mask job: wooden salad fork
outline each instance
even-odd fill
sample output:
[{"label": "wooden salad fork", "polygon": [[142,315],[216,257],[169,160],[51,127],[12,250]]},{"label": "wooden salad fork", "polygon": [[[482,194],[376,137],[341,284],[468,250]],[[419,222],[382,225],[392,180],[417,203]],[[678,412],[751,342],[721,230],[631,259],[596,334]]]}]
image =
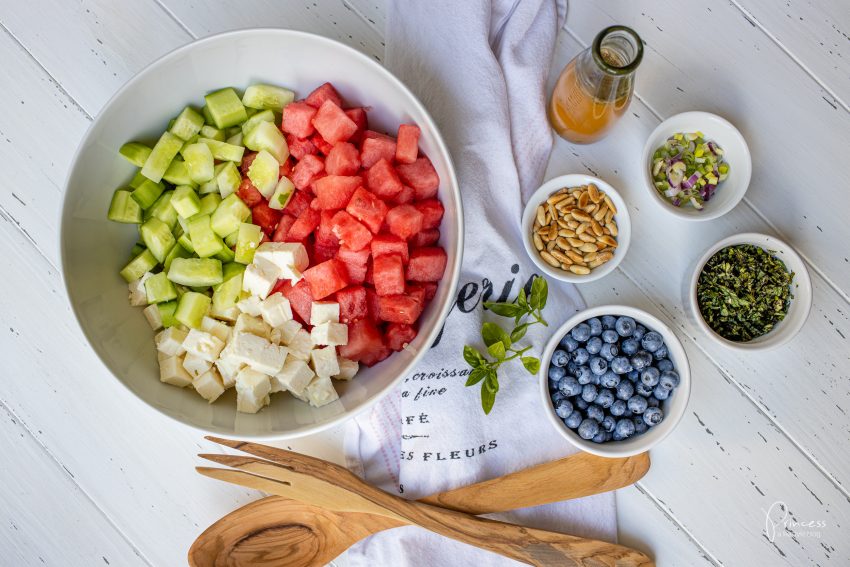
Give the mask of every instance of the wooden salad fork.
[{"label": "wooden salad fork", "polygon": [[344,468],[326,461],[284,450],[257,444],[209,437],[211,441],[263,458],[228,455],[200,455],[209,460],[232,467],[228,469],[197,467],[198,472],[210,477],[298,500],[323,509],[347,515],[378,515],[393,521],[398,525],[417,525],[447,537],[532,565],[637,566],[648,567],[655,563],[641,552],[615,544],[479,518],[468,514],[420,502],[406,500],[389,494],[366,483]]}]

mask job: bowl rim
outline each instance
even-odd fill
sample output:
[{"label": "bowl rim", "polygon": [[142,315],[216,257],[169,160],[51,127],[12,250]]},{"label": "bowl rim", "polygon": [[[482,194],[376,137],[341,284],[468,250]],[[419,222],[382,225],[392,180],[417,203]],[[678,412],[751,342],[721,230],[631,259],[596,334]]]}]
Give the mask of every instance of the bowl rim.
[{"label": "bowl rim", "polygon": [[389,382],[382,391],[353,409],[345,411],[323,422],[304,426],[292,432],[235,433],[208,430],[172,414],[138,395],[106,364],[84,328],[79,310],[73,301],[66,272],[68,268],[67,251],[63,236],[70,220],[67,206],[70,182],[77,172],[81,153],[109,108],[128,91],[149,75],[155,73],[161,65],[203,45],[263,34],[308,38],[312,41],[319,41],[348,52],[351,56],[381,73],[411,100],[415,109],[425,118],[425,126],[433,132],[436,146],[446,157],[448,176],[447,190],[453,192],[457,205],[458,238],[454,244],[454,261],[448,265],[454,276],[439,283],[449,286],[446,302],[440,309],[432,329],[424,335],[423,345],[430,345],[441,330],[454,302],[450,299],[456,295],[464,251],[465,225],[462,198],[452,155],[433,117],[417,96],[397,77],[385,67],[359,51],[339,41],[314,33],[281,28],[257,27],[232,30],[207,36],[177,47],[155,59],[128,79],[99,109],[81,138],[71,160],[64,180],[57,235],[60,253],[60,275],[67,300],[72,310],[77,327],[104,369],[137,401],[169,419],[193,430],[225,437],[274,440],[295,439],[322,432],[337,426],[367,411],[390,393],[421,360],[429,349],[419,349],[406,365],[406,369]]},{"label": "bowl rim", "polygon": [[[602,457],[624,457],[633,456],[649,450],[659,444],[673,432],[683,418],[690,400],[692,381],[690,366],[686,351],[678,337],[671,328],[657,317],[637,307],[618,304],[607,304],[582,310],[572,316],[552,334],[543,352],[538,376],[540,399],[548,419],[564,438],[580,450]],[[649,437],[646,433],[629,439],[630,446],[626,449],[618,442],[611,441],[599,444],[583,439],[565,426],[555,413],[548,389],[548,363],[556,347],[565,334],[579,323],[591,318],[609,314],[626,315],[662,334],[674,361],[675,368],[680,377],[680,384],[676,389],[676,396],[683,401],[676,404],[674,412],[670,413],[670,403],[665,408],[665,418],[659,428],[663,427],[655,437]]]},{"label": "bowl rim", "polygon": [[[693,317],[703,332],[718,344],[740,352],[750,352],[770,350],[787,343],[797,335],[804,325],[810,313],[812,304],[812,288],[810,275],[803,259],[791,246],[777,237],[755,232],[746,232],[731,235],[720,240],[708,248],[697,261],[688,288],[688,299]],[[713,330],[704,319],[699,308],[696,293],[699,277],[705,265],[712,256],[723,248],[740,244],[753,244],[766,250],[765,242],[771,243],[771,247],[782,252],[799,263],[802,269],[796,272],[792,285],[796,282],[798,286],[793,301],[804,301],[801,305],[803,315],[792,325],[786,327],[787,318],[775,325],[773,329],[755,340],[765,337],[762,341],[737,342],[724,338]]]},{"label": "bowl rim", "polygon": [[[627,205],[621,194],[610,184],[596,176],[579,173],[572,173],[554,177],[543,183],[529,198],[523,210],[520,229],[525,250],[531,261],[548,276],[561,281],[578,284],[597,280],[614,271],[624,259],[629,249],[631,238],[631,220]],[[551,267],[542,259],[533,244],[530,231],[533,217],[539,204],[559,188],[593,183],[610,197],[617,208],[616,218],[618,223],[619,234],[617,238],[618,246],[613,259],[583,276]]]},{"label": "bowl rim", "polygon": [[[701,222],[716,219],[731,211],[741,201],[748,190],[752,174],[752,161],[750,149],[743,135],[730,121],[716,114],[705,111],[693,110],[678,113],[667,118],[657,125],[649,135],[645,141],[641,156],[641,173],[643,184],[652,196],[652,200],[668,213],[681,219],[696,222]],[[746,164],[746,175],[737,191],[737,195],[722,207],[708,207],[699,214],[692,214],[685,212],[680,208],[672,205],[660,196],[654,186],[650,171],[650,158],[655,149],[653,141],[663,132],[668,129],[673,120],[690,119],[695,125],[709,121],[715,121],[728,130],[731,134],[739,139],[745,151],[741,157],[735,159],[744,159]]]}]

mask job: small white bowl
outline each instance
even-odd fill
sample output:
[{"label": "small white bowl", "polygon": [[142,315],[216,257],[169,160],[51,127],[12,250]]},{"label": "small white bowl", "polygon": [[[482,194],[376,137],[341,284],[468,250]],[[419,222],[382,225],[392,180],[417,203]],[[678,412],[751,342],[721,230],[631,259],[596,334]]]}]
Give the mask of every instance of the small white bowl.
[{"label": "small white bowl", "polygon": [[[767,235],[756,233],[741,233],[721,240],[708,249],[698,261],[691,279],[688,296],[692,313],[698,326],[711,338],[721,345],[740,351],[761,351],[774,348],[790,341],[802,328],[810,312],[813,296],[810,276],[803,260],[789,245],[778,239]],[[747,342],[737,342],[726,339],[717,334],[705,321],[700,311],[697,299],[697,286],[699,277],[705,265],[711,257],[721,249],[740,244],[752,244],[772,252],[774,256],[783,261],[788,269],[794,273],[792,284],[792,298],[785,318],[766,334]]]},{"label": "small white bowl", "polygon": [[[552,179],[544,183],[531,197],[525,207],[522,218],[521,227],[523,240],[526,251],[532,260],[546,275],[559,280],[572,283],[583,283],[601,278],[614,270],[626,255],[630,242],[631,224],[628,210],[625,202],[618,192],[609,184],[593,176],[582,174],[567,174]],[[553,267],[544,261],[534,246],[532,238],[532,229],[538,205],[544,202],[554,193],[564,187],[573,187],[590,184],[595,184],[599,190],[607,194],[617,209],[614,219],[618,226],[617,246],[613,258],[604,264],[593,269],[586,275],[580,275]]]},{"label": "small white bowl", "polygon": [[[655,202],[668,212],[682,219],[694,221],[704,221],[717,218],[732,210],[740,201],[746,192],[750,181],[752,168],[750,151],[745,140],[739,131],[726,119],[711,113],[699,111],[689,111],[672,116],[657,126],[646,141],[642,156],[642,171],[645,186]],[[727,179],[718,185],[714,195],[700,211],[690,206],[675,207],[661,195],[655,187],[651,170],[653,153],[672,135],[678,133],[687,133],[701,130],[707,140],[715,141],[724,151],[724,159],[729,165],[730,169]]]},{"label": "small white bowl", "polygon": [[[577,313],[563,324],[553,335],[547,345],[542,356],[539,377],[540,391],[545,413],[553,425],[567,440],[581,450],[600,456],[613,458],[632,456],[647,451],[658,444],[674,430],[683,417],[689,400],[691,388],[691,376],[687,356],[681,343],[671,329],[656,317],[640,309],[622,305],[606,305],[587,309]],[[575,432],[567,427],[555,412],[548,389],[548,369],[550,360],[560,341],[572,328],[589,319],[603,315],[630,316],[637,322],[661,334],[668,349],[670,359],[680,377],[680,384],[660,406],[664,413],[664,420],[641,435],[637,435],[622,441],[610,441],[603,443],[597,443],[582,438]]]}]

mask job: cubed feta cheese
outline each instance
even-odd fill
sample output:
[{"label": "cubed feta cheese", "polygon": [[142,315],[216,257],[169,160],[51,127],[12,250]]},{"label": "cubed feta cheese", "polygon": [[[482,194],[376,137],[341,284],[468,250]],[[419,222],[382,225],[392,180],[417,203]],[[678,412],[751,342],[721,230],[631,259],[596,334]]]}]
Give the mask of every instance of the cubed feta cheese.
[{"label": "cubed feta cheese", "polygon": [[277,328],[272,328],[269,335],[269,339],[272,344],[280,345],[282,343],[281,339],[282,335],[281,330]]},{"label": "cubed feta cheese", "polygon": [[309,266],[309,259],[305,248],[301,243],[267,242],[260,245],[255,252],[254,263],[260,266],[265,271],[274,275],[279,279],[288,279],[294,283],[301,279],[301,272]]},{"label": "cubed feta cheese", "polygon": [[196,378],[209,370],[212,363],[196,355],[187,353],[183,359],[183,368],[194,378]]},{"label": "cubed feta cheese", "polygon": [[192,383],[192,376],[183,368],[183,361],[181,356],[169,356],[159,361],[160,369],[160,381],[180,387],[186,387]]},{"label": "cubed feta cheese", "polygon": [[206,332],[196,329],[191,328],[183,342],[183,347],[189,355],[195,356],[211,363],[217,359],[225,344],[222,340]]},{"label": "cubed feta cheese", "polygon": [[256,264],[249,264],[243,273],[243,282],[242,289],[262,299],[266,298],[276,283],[277,279],[276,274],[270,274]]},{"label": "cubed feta cheese", "polygon": [[249,295],[237,302],[236,307],[242,312],[252,316],[259,317],[262,311],[261,308],[263,300],[259,297],[255,295]]},{"label": "cubed feta cheese", "polygon": [[267,340],[249,333],[235,333],[229,347],[229,358],[237,362],[243,363],[257,371],[269,375],[274,375],[281,371],[287,355],[287,348],[272,344]]},{"label": "cubed feta cheese", "polygon": [[206,315],[202,320],[201,325],[201,330],[210,334],[216,337],[223,342],[227,342],[230,334],[230,327],[227,325]]},{"label": "cubed feta cheese", "polygon": [[309,360],[311,352],[314,346],[310,333],[303,329],[299,329],[287,345],[290,355],[302,360]]},{"label": "cubed feta cheese", "polygon": [[332,346],[318,349],[311,350],[311,359],[314,372],[321,377],[330,377],[340,373],[340,369],[336,354],[336,349]]},{"label": "cubed feta cheese", "polygon": [[356,361],[340,357],[339,356],[338,361],[340,372],[332,377],[335,379],[340,380],[350,380],[355,376],[359,369],[359,363]]},{"label": "cubed feta cheese", "polygon": [[288,321],[287,321],[277,328],[280,330],[280,342],[288,345],[293,339],[298,331],[302,329],[301,323],[293,319]]},{"label": "cubed feta cheese", "polygon": [[255,413],[270,402],[269,395],[271,391],[271,384],[269,376],[249,368],[245,368],[239,372],[236,378],[237,404],[237,411],[245,413]]},{"label": "cubed feta cheese", "polygon": [[307,387],[306,394],[310,404],[315,407],[320,407],[339,399],[339,397],[329,377],[323,376],[316,376]]},{"label": "cubed feta cheese", "polygon": [[241,369],[246,365],[230,357],[228,349],[226,347],[222,352],[219,359],[214,363],[220,374],[225,388],[229,388],[233,386],[237,375]]},{"label": "cubed feta cheese", "polygon": [[240,312],[240,311],[236,306],[224,309],[217,309],[214,303],[210,308],[210,316],[216,319],[232,323],[235,322]]},{"label": "cubed feta cheese", "polygon": [[185,350],[182,345],[187,335],[187,332],[177,327],[169,327],[156,335],[155,340],[158,350],[170,356],[175,356],[183,354]]},{"label": "cubed feta cheese", "polygon": [[270,339],[270,333],[271,329],[263,320],[258,317],[252,316],[246,313],[242,313],[238,317],[232,333],[249,333],[266,339]]},{"label": "cubed feta cheese", "polygon": [[311,339],[315,345],[346,345],[348,342],[348,326],[343,324],[330,322],[326,322],[319,325],[314,326],[311,331]]},{"label": "cubed feta cheese", "polygon": [[334,302],[317,301],[312,303],[311,308],[311,317],[310,324],[314,326],[319,325],[323,323],[330,322],[338,323],[340,315],[340,308],[338,303]]},{"label": "cubed feta cheese", "polygon": [[129,296],[128,298],[131,306],[144,306],[148,304],[145,282],[152,274],[147,272],[138,279],[128,284]]},{"label": "cubed feta cheese", "polygon": [[272,392],[275,392],[287,390],[296,395],[303,396],[306,388],[315,375],[305,361],[294,359],[290,357],[286,361],[282,370],[271,379],[272,385]]},{"label": "cubed feta cheese", "polygon": [[163,325],[161,314],[157,305],[153,304],[147,307],[142,311],[151,328],[155,331],[162,329]]},{"label": "cubed feta cheese", "polygon": [[222,379],[215,367],[211,367],[210,370],[193,380],[192,384],[197,393],[207,400],[210,403],[214,402],[225,390]]},{"label": "cubed feta cheese", "polygon": [[292,312],[289,300],[282,293],[275,293],[268,297],[262,302],[261,309],[262,319],[272,327],[278,327],[287,321],[293,319]]}]

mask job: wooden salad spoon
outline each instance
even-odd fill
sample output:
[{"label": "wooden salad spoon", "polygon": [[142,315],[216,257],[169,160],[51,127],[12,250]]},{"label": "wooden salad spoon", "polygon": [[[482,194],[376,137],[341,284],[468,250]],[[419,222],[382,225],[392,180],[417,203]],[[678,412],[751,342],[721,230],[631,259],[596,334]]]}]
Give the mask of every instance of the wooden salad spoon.
[{"label": "wooden salad spoon", "polygon": [[[454,513],[436,509],[437,519],[431,518],[433,507],[427,505],[424,519],[414,513],[415,521],[399,511],[380,507],[385,499],[410,504],[367,485],[367,492],[380,504],[358,497],[343,504],[332,499],[328,502],[316,495],[339,491],[338,482],[352,487],[365,484],[345,469],[320,460],[261,445],[209,438],[213,441],[269,459],[274,463],[243,457],[212,455],[204,457],[262,475],[226,469],[199,469],[203,474],[272,492],[284,493],[295,498],[292,486],[303,491],[299,496],[313,503],[306,503],[279,497],[268,497],[242,507],[219,520],[198,537],[189,552],[189,563],[194,566],[289,565],[324,565],[361,539],[383,530],[411,523],[439,525],[441,512]],[[580,453],[566,458],[491,480],[424,498],[421,502],[477,514],[502,511],[580,497],[628,486],[642,477],[649,468],[648,454],[622,459],[608,459]],[[542,548],[527,548],[514,557],[522,561],[540,564],[554,562],[571,565],[653,565],[648,557],[631,549],[602,542],[481,520],[489,534],[493,524],[519,530],[526,542],[542,539]],[[339,475],[330,487],[317,486],[313,473]],[[474,522],[467,543],[481,546],[480,534],[473,530],[479,525]],[[449,521],[449,531],[457,532],[455,518],[478,520],[463,514],[455,514]],[[452,538],[459,535],[434,529]],[[347,510],[328,510],[325,505]],[[504,552],[505,543],[496,537]]]}]

